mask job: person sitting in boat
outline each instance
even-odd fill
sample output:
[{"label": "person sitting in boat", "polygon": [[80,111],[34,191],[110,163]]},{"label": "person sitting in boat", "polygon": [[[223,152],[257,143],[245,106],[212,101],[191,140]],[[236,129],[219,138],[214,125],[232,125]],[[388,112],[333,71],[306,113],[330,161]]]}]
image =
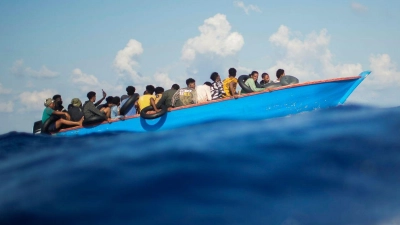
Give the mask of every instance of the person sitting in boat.
[{"label": "person sitting in boat", "polygon": [[54,100],[55,107],[54,108],[55,111],[65,112],[67,111],[62,104],[63,102],[61,96],[62,95],[57,94],[55,95],[54,95],[52,99]]},{"label": "person sitting in boat", "polygon": [[237,72],[235,68],[231,68],[228,70],[229,76],[229,77],[225,79],[222,83],[223,83],[223,89],[225,93],[225,96],[223,97],[232,97],[237,98],[238,96],[236,90],[237,85],[238,81],[236,77],[236,74]]},{"label": "person sitting in boat", "polygon": [[111,109],[111,114],[110,112],[111,119],[123,119],[124,117],[122,114],[121,116],[119,111],[120,101],[120,97],[116,96],[114,97],[113,97]]},{"label": "person sitting in boat", "polygon": [[[56,115],[60,118],[51,123],[48,127],[48,132],[57,132],[60,128],[62,125],[75,126],[81,126],[84,118],[82,116],[79,121],[70,121],[70,115],[66,112],[56,111],[54,110],[55,106],[55,101],[51,98],[49,98],[45,100],[44,105],[46,107],[43,112],[42,117],[42,124],[44,124],[52,115]],[[60,117],[64,117],[68,119],[65,119]]]},{"label": "person sitting in boat", "polygon": [[155,100],[155,104],[157,104],[162,97],[162,96],[164,92],[164,88],[160,87],[156,87],[155,90],[155,97],[156,95]]},{"label": "person sitting in boat", "polygon": [[[104,118],[104,120],[107,120],[110,116],[110,109],[111,108],[107,107],[100,109],[100,110],[95,107],[94,103],[96,100],[96,93],[92,91],[91,91],[87,93],[87,96],[89,100],[84,103],[83,107],[83,111],[85,120],[89,120],[95,118],[95,117]],[[104,97],[104,93],[103,91],[103,95]]]},{"label": "person sitting in boat", "polygon": [[84,116],[82,108],[82,104],[79,98],[74,98],[71,100],[71,104],[68,105],[68,114],[70,115],[71,121],[78,121]]},{"label": "person sitting in boat", "polygon": [[261,78],[262,76],[262,80],[260,81],[260,85],[264,85],[270,83],[270,77],[268,73],[262,73]]},{"label": "person sitting in boat", "polygon": [[201,103],[205,102],[210,101],[212,100],[211,93],[211,84],[210,82],[206,82],[202,85],[198,85],[196,88],[197,98],[197,103]]},{"label": "person sitting in boat", "polygon": [[279,83],[281,78],[281,77],[285,76],[285,73],[283,69],[278,69],[276,73],[276,75],[277,79],[272,82],[275,83]]},{"label": "person sitting in boat", "polygon": [[155,97],[153,94],[155,90],[155,87],[152,85],[147,85],[145,90],[144,95],[141,96],[137,102],[137,105],[140,113],[141,110],[148,106],[153,106],[153,107],[156,112],[161,111],[156,107],[155,102]]},{"label": "person sitting in boat", "polygon": [[172,89],[166,90],[168,91],[163,92],[162,96],[158,102],[157,102],[156,106],[157,108],[161,108],[162,105],[164,105],[170,110],[172,106],[172,98],[177,91],[178,89],[179,91],[180,87],[178,84],[173,84],[171,88]]},{"label": "person sitting in boat", "polygon": [[[246,85],[254,92],[262,91],[266,89],[264,88],[257,88],[255,84],[255,80],[256,82],[258,78],[258,73],[257,71],[253,71],[250,75],[250,77],[245,81],[245,85]],[[243,88],[241,91],[241,94],[249,93],[247,92],[246,92]]]},{"label": "person sitting in boat", "polygon": [[109,96],[105,99],[106,101],[106,103],[98,105],[97,108],[99,109],[103,109],[101,108],[107,107],[111,108],[111,107],[113,103],[113,98],[115,97],[111,96]]},{"label": "person sitting in boat", "polygon": [[211,85],[211,94],[212,100],[213,100],[217,99],[222,98],[223,95],[225,95],[224,88],[223,90],[223,85],[221,81],[220,75],[216,72],[213,72],[210,77],[210,78],[213,82]]},{"label": "person sitting in boat", "polygon": [[187,87],[186,88],[182,88],[177,91],[172,98],[171,103],[172,107],[178,107],[197,103],[197,94],[195,88],[195,80],[192,78],[190,78],[186,80]]},{"label": "person sitting in boat", "polygon": [[[135,87],[131,86],[126,87],[127,97],[123,99],[121,96],[121,108],[128,100],[128,99],[134,95],[136,90]],[[135,107],[131,107],[129,111],[124,115],[127,116],[131,116],[136,114],[137,110]],[[136,102],[133,104],[136,105]]]}]

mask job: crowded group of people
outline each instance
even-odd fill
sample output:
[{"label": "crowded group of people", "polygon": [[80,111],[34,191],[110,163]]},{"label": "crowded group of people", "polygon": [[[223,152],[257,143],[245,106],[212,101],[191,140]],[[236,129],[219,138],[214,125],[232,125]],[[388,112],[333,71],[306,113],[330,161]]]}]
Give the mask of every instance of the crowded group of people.
[{"label": "crowded group of people", "polygon": [[[101,118],[105,120],[124,119],[125,116],[132,116],[140,113],[142,109],[151,106],[153,110],[147,113],[159,113],[163,105],[169,109],[194,104],[202,103],[223,98],[237,98],[239,94],[248,93],[244,90],[237,91],[238,81],[236,77],[237,70],[234,68],[230,68],[226,79],[222,80],[220,75],[216,72],[213,72],[210,77],[212,82],[207,81],[203,84],[196,86],[196,81],[192,78],[186,79],[186,87],[182,88],[177,84],[173,84],[170,89],[164,91],[164,87],[155,87],[152,85],[147,85],[143,94],[134,102],[133,106],[121,115],[120,109],[129,99],[134,97],[136,90],[132,85],[126,88],[126,95],[118,96],[107,96],[102,89],[102,98],[97,101],[97,97],[95,92],[91,91],[86,94],[88,99],[83,105],[79,98],[73,98],[67,108],[64,108],[62,98],[59,94],[45,100],[44,104],[45,108],[43,112],[42,119],[43,124],[51,117],[56,118],[48,125],[48,132],[55,132],[63,127],[82,126],[83,122],[95,118]],[[266,89],[269,83],[277,83],[285,73],[283,69],[279,69],[276,73],[276,80],[271,80],[268,73],[262,73],[260,82],[258,82],[259,73],[256,71],[252,71],[245,83],[253,92],[262,91]],[[104,104],[101,103],[105,100]]]}]

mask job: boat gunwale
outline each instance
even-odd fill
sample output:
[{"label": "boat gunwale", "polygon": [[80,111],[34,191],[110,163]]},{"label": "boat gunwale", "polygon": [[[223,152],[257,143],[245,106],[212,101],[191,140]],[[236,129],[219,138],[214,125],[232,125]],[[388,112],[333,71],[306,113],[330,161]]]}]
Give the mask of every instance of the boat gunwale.
[{"label": "boat gunwale", "polygon": [[[238,95],[238,98],[242,98],[251,96],[256,95],[288,89],[298,87],[311,85],[324,83],[337,82],[351,80],[356,80],[362,78],[361,76],[352,76],[350,77],[334,78],[322,80],[311,81],[294,84],[273,88],[267,88],[266,90],[262,91],[249,93]],[[135,114],[137,115],[123,117],[125,118],[123,119],[117,119],[109,121],[104,121],[104,122],[88,126],[77,126],[69,128],[62,129],[58,132],[52,134],[62,133],[65,132],[83,128],[88,127],[92,127],[97,126],[103,124],[110,124],[115,122],[127,120],[132,119],[139,117],[140,117],[140,114]],[[230,97],[226,97],[228,98],[223,98],[209,101],[201,103],[188,105],[179,107],[173,108],[168,112],[170,112],[178,110],[207,105],[229,100],[233,100],[236,98]]]}]

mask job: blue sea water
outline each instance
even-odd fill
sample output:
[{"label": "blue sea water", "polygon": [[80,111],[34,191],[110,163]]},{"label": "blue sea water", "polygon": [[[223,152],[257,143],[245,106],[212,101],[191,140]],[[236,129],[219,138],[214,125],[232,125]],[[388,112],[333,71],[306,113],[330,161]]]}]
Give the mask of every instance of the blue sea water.
[{"label": "blue sea water", "polygon": [[75,137],[34,136],[30,134],[13,132],[0,136],[0,224],[113,224],[192,224],[268,224],[291,225],[316,224],[339,225],[400,224],[400,108],[375,108],[353,105],[347,105],[329,109],[303,113],[282,118],[256,121],[217,121],[165,132],[139,134],[135,133],[109,133]]}]

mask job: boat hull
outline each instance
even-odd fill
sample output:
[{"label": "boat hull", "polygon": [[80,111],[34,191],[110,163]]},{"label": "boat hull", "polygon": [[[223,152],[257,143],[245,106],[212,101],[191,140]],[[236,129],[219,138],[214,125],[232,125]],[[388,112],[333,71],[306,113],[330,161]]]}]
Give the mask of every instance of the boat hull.
[{"label": "boat hull", "polygon": [[302,83],[277,88],[271,91],[259,92],[242,95],[237,99],[222,99],[200,104],[176,108],[165,114],[159,118],[151,120],[147,120],[137,116],[129,117],[124,120],[117,120],[110,123],[106,122],[96,125],[88,127],[81,127],[62,130],[54,135],[61,136],[72,136],[106,132],[143,132],[169,130],[181,127],[213,121],[224,120],[255,120],[281,117],[301,112],[334,107],[345,102],[348,97],[364,78],[370,74],[370,71],[365,71],[358,76]]}]

